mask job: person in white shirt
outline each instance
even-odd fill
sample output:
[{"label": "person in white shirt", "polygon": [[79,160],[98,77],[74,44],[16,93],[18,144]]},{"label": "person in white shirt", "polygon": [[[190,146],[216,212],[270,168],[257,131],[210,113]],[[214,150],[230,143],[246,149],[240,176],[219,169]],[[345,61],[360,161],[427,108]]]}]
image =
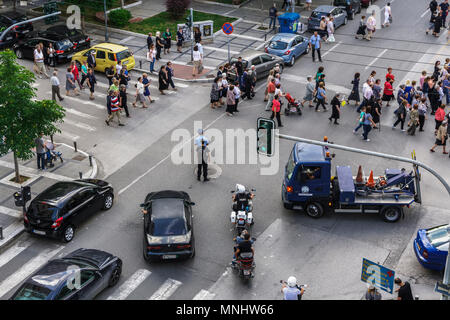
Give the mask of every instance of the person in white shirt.
[{"label": "person in white shirt", "polygon": [[326,42],[335,42],[334,33],[334,22],[333,24],[334,18],[332,17],[330,17],[327,23],[327,30],[328,36],[326,40]]},{"label": "person in white shirt", "polygon": [[42,79],[42,74],[44,74],[48,79],[49,77],[46,72],[44,62],[44,55],[40,45],[36,45],[36,47],[34,51],[34,61],[37,69],[36,72],[38,75],[38,77]]},{"label": "person in white shirt", "polygon": [[201,43],[203,41],[200,41],[195,44],[198,48],[199,53],[200,51],[201,59],[203,59],[203,52],[204,54],[203,49],[203,47]]},{"label": "person in white shirt", "polygon": [[52,87],[52,100],[56,101],[55,95],[57,95],[60,101],[64,100],[64,99],[60,94],[60,82],[57,76],[57,72],[56,69],[53,73],[53,75],[50,79],[50,80]]},{"label": "person in white shirt", "polygon": [[116,75],[115,75],[117,79],[119,79],[120,73],[122,69],[122,62],[120,61],[118,61],[116,65]]},{"label": "person in white shirt", "polygon": [[392,13],[391,12],[391,8],[390,3],[387,3],[385,7],[384,8],[384,24],[383,22],[382,27],[388,27],[390,24],[390,18]]},{"label": "person in white shirt", "polygon": [[146,99],[144,95],[144,86],[142,82],[143,80],[141,76],[140,78],[139,76],[138,81],[136,84],[136,96],[135,100],[132,105],[134,106],[132,107],[136,107],[136,102],[141,102],[143,107],[143,108],[147,108],[145,101]]},{"label": "person in white shirt", "polygon": [[375,10],[370,17],[369,15],[369,17],[366,23],[367,30],[368,32],[365,38],[365,39],[370,41],[372,37],[374,32],[375,32],[376,27]]},{"label": "person in white shirt", "polygon": [[196,44],[193,49],[193,70],[192,74],[194,78],[196,75],[196,70],[199,75],[201,72],[200,70],[202,57],[198,47]]},{"label": "person in white shirt", "polygon": [[198,131],[197,131],[199,135],[195,140],[194,143],[195,145],[201,147],[202,145],[202,141],[206,142],[206,144],[209,144],[209,140],[208,139],[204,134],[204,130],[202,129],[198,129]]},{"label": "person in white shirt", "polygon": [[241,93],[240,88],[239,90],[239,85],[237,82],[234,87],[233,92],[235,96],[235,103],[234,112],[240,112],[237,109],[238,104]]}]

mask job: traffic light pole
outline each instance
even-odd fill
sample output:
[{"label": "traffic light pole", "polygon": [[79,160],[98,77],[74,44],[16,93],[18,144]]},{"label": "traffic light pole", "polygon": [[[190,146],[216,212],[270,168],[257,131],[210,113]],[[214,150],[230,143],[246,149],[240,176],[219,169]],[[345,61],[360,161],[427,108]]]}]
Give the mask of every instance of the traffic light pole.
[{"label": "traffic light pole", "polygon": [[[450,186],[444,178],[440,175],[433,169],[427,165],[420,162],[416,160],[398,156],[387,154],[381,153],[345,146],[307,139],[276,133],[275,132],[275,136],[281,139],[289,140],[299,142],[318,145],[326,147],[362,154],[388,159],[403,162],[410,163],[426,170],[436,177],[444,186],[450,196]],[[447,257],[447,258],[443,280],[444,285],[450,285],[450,250]],[[448,300],[448,296],[443,294],[441,297],[441,300]]]},{"label": "traffic light pole", "polygon": [[106,0],[104,0],[104,10],[105,26],[105,42],[108,42],[109,38],[108,36],[108,32],[107,15]]},{"label": "traffic light pole", "polygon": [[193,23],[193,8],[190,8],[190,25],[191,41],[191,61],[193,61],[193,46],[194,40]]}]

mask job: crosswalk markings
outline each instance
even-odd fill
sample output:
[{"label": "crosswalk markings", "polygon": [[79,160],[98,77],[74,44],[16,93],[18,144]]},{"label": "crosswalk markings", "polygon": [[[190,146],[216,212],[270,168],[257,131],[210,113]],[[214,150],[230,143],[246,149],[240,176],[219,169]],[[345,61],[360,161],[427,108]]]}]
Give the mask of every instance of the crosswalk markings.
[{"label": "crosswalk markings", "polygon": [[128,279],[111,295],[106,299],[109,300],[124,300],[144,281],[145,281],[148,276],[152,273],[148,270],[144,269],[139,269]]},{"label": "crosswalk markings", "polygon": [[192,300],[212,300],[214,298],[215,294],[209,292],[209,291],[202,289],[201,291],[196,294]]},{"label": "crosswalk markings", "polygon": [[17,270],[10,276],[0,283],[0,296],[3,296],[15,287],[34,272],[45,263],[50,259],[61,251],[65,246],[59,246],[55,249],[47,249],[45,250],[37,256],[30,260]]},{"label": "crosswalk markings", "polygon": [[172,279],[168,278],[160,287],[149,299],[150,300],[167,300],[178,288],[178,287],[182,285],[182,282]]},{"label": "crosswalk markings", "polygon": [[97,130],[95,128],[88,125],[84,123],[73,121],[69,119],[65,118],[63,122],[77,127],[81,129],[86,130],[92,132]]},{"label": "crosswalk markings", "polygon": [[77,141],[80,137],[77,135],[71,133],[65,130],[63,131],[60,132],[62,133],[59,133],[55,136],[59,136],[67,139],[73,141]]},{"label": "crosswalk markings", "polygon": [[98,104],[91,101],[87,101],[79,98],[70,96],[66,96],[65,99],[74,100],[72,101],[80,102],[82,104],[87,105],[91,105],[101,110],[106,110],[106,103],[103,105]]},{"label": "crosswalk markings", "polygon": [[123,39],[119,41],[119,44],[123,44],[135,38],[135,36],[130,36],[128,37]]},{"label": "crosswalk markings", "polygon": [[15,243],[15,244],[0,255],[0,268],[9,262],[26,249],[32,244],[32,240],[26,240],[28,241],[19,242]]},{"label": "crosswalk markings", "polygon": [[65,108],[65,109],[67,112],[77,116],[82,117],[88,119],[98,119],[98,117],[93,116],[89,114],[83,113],[85,112],[81,112],[75,109],[69,108]]},{"label": "crosswalk markings", "polygon": [[[21,172],[37,175],[38,174],[47,178],[59,181],[64,181],[73,180],[73,178],[71,178],[61,175],[57,174],[47,171],[42,171],[40,172],[36,169],[31,168],[23,165],[19,165],[19,168]],[[7,161],[1,160],[0,161],[0,166],[5,167],[12,169],[16,168],[15,167],[14,164]]]},{"label": "crosswalk markings", "polygon": [[0,207],[0,213],[4,214],[17,218],[21,218],[23,214],[21,210],[11,209],[7,207],[1,206]]}]

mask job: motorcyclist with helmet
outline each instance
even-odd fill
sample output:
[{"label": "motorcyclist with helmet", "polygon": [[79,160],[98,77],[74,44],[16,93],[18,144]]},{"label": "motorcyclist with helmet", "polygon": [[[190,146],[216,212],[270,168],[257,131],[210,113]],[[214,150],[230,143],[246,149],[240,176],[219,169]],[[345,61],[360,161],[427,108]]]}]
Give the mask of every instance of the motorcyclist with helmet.
[{"label": "motorcyclist with helmet", "polygon": [[234,265],[239,258],[240,253],[249,252],[251,252],[253,256],[254,256],[253,239],[251,239],[249,232],[245,229],[240,237],[236,237],[235,240],[237,244],[235,248],[234,259],[232,263]]},{"label": "motorcyclist with helmet", "polygon": [[235,193],[232,195],[232,199],[234,203],[233,205],[233,209],[234,211],[241,210],[245,210],[245,209],[248,205],[250,200],[254,199],[254,195],[253,193],[246,190],[245,186],[244,186],[240,184],[236,184],[236,188]]},{"label": "motorcyclist with helmet", "polygon": [[288,282],[281,281],[282,285],[281,292],[282,292],[284,296],[284,300],[301,300],[303,293],[304,295],[304,290],[303,288],[298,286],[296,277],[292,276],[290,276],[287,281]]}]

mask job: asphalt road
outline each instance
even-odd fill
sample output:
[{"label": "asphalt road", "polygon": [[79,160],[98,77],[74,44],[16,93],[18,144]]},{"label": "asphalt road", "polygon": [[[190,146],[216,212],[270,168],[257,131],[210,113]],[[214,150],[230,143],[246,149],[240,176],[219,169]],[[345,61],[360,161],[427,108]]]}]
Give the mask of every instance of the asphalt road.
[{"label": "asphalt road", "polygon": [[[449,220],[445,190],[428,173],[423,173],[422,189],[424,204],[407,210],[406,218],[395,224],[384,223],[378,216],[345,214],[324,217],[314,221],[300,212],[284,210],[281,203],[280,190],[284,166],[293,144],[282,140],[279,145],[279,171],[274,175],[260,175],[260,164],[220,164],[221,175],[207,183],[196,181],[193,164],[173,165],[170,155],[176,143],[170,140],[174,129],[183,128],[194,134],[194,121],[201,121],[209,136],[217,130],[254,128],[257,116],[266,116],[262,100],[263,82],[258,93],[254,100],[240,103],[239,114],[231,118],[224,116],[224,109],[213,110],[209,109],[209,85],[193,85],[161,98],[148,110],[131,108],[132,116],[122,128],[106,127],[104,120],[106,113],[94,105],[85,104],[87,95],[65,100],[63,105],[96,118],[69,113],[61,135],[56,138],[66,142],[78,135],[79,145],[95,155],[104,170],[100,174],[112,183],[117,193],[115,205],[110,211],[96,214],[78,230],[73,242],[67,245],[23,234],[12,248],[0,255],[0,296],[7,299],[19,283],[48,258],[70,252],[80,247],[99,248],[119,256],[124,261],[123,274],[118,286],[102,293],[97,299],[105,299],[111,296],[129,299],[147,299],[156,296],[173,299],[214,298],[279,299],[279,280],[294,274],[309,284],[308,299],[360,299],[365,288],[359,279],[362,258],[366,257],[395,269],[404,253],[411,250],[410,241],[417,229]],[[424,10],[423,1],[409,0],[407,8],[398,0],[391,5],[395,21],[391,28],[378,30],[371,42],[354,39],[353,34],[357,28],[358,18],[336,31],[336,43],[323,45],[326,85],[331,89],[346,92],[355,72],[361,72],[361,79],[366,79],[371,70],[376,70],[380,79],[384,78],[386,67],[393,66],[396,79],[418,79],[423,68],[431,73],[435,59],[443,60],[450,52],[444,37],[437,39],[425,35],[424,29],[428,22],[428,15],[420,18]],[[427,120],[425,132],[412,137],[391,128],[394,107],[383,109],[381,132],[370,132],[371,142],[367,143],[351,132],[358,122],[354,105],[343,108],[339,126],[330,125],[325,114],[306,109],[303,116],[282,117],[283,124],[282,133],[320,140],[325,134],[336,143],[409,157],[412,150],[416,151],[418,159],[433,166],[449,181],[450,175],[448,168],[450,159],[439,153],[431,154],[428,150],[433,143],[433,119]],[[142,258],[142,218],[138,207],[148,192],[165,189],[186,190],[195,203],[194,214],[196,257],[188,261],[148,264]],[[232,254],[233,234],[229,220],[231,201],[229,192],[237,182],[257,189],[254,204],[255,224],[251,233],[258,238],[256,245],[257,274],[250,284],[243,284],[227,271]],[[283,88],[299,100],[303,96],[305,75],[314,75],[319,64],[312,64],[310,56],[304,56],[291,68],[286,68],[282,78]],[[355,174],[360,163],[367,174],[371,170],[381,174],[386,168],[407,167],[405,165],[338,151],[333,165],[352,165]],[[408,270],[407,276],[439,277],[434,273],[424,272],[416,261],[412,260],[399,271]],[[49,85],[45,80],[38,80],[39,97],[48,97]],[[100,106],[105,104],[100,96],[94,102]],[[85,123],[96,130],[86,130]]]}]

